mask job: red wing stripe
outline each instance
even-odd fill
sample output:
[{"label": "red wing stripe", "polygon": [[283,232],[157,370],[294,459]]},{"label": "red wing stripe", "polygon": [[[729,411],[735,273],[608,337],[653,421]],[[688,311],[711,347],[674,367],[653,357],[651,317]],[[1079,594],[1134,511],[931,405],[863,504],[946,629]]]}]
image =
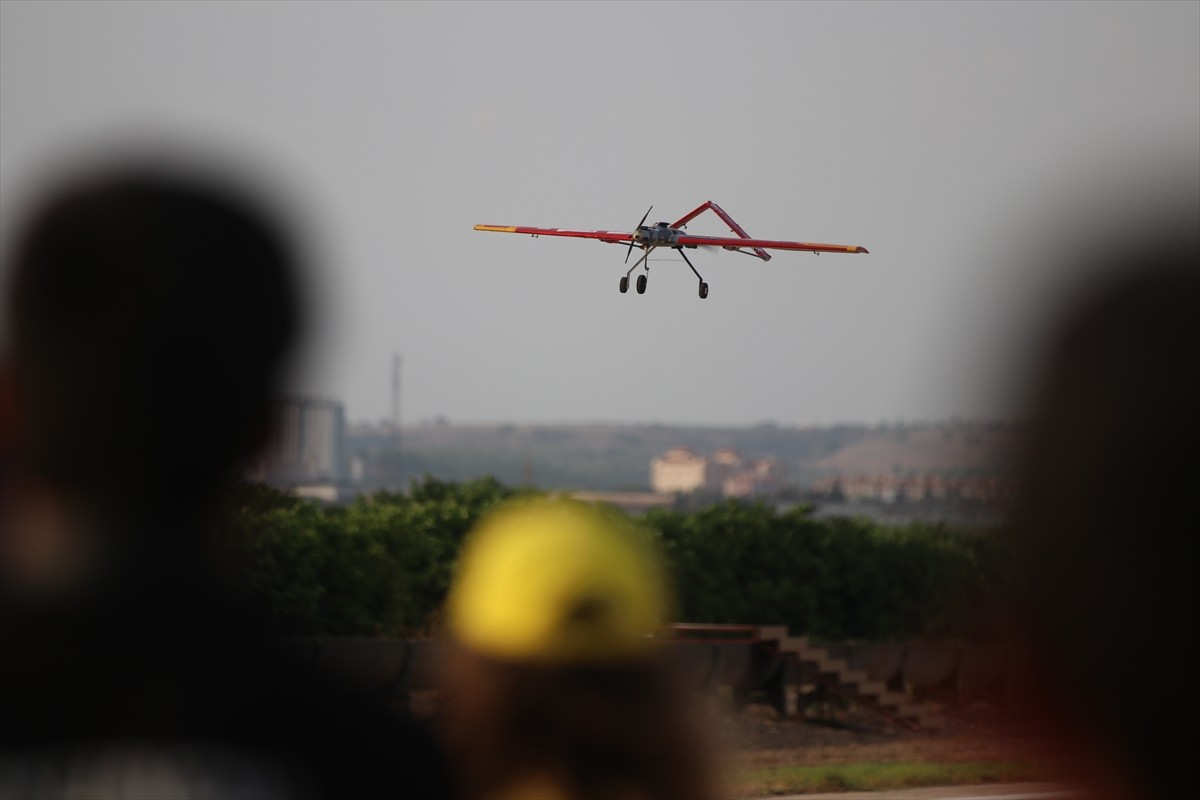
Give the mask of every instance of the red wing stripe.
[{"label": "red wing stripe", "polygon": [[727,247],[732,248],[758,248],[818,252],[855,253],[869,253],[867,249],[859,246],[835,244],[811,243],[742,238],[723,237],[689,236],[679,236],[675,244]]},{"label": "red wing stripe", "polygon": [[630,241],[631,233],[604,231],[584,231],[550,228],[517,226],[477,225],[474,230],[524,234],[538,236],[554,236],[595,239],[609,242]]}]

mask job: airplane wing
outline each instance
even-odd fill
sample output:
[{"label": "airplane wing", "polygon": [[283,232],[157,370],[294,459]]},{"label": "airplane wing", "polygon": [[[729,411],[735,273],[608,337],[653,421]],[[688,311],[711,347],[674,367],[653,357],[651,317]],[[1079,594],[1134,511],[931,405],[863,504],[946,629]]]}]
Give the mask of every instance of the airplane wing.
[{"label": "airplane wing", "polygon": [[556,236],[593,239],[611,243],[618,243],[629,244],[632,234],[623,232],[597,231],[582,231],[551,228],[544,228],[517,226],[475,225],[473,230],[482,231],[524,234],[536,236]]},{"label": "airplane wing", "polygon": [[681,235],[675,241],[676,245],[691,246],[711,246],[734,250],[745,248],[759,248],[815,252],[858,253],[865,254],[869,252],[866,248],[852,245],[809,243],[745,238]]}]

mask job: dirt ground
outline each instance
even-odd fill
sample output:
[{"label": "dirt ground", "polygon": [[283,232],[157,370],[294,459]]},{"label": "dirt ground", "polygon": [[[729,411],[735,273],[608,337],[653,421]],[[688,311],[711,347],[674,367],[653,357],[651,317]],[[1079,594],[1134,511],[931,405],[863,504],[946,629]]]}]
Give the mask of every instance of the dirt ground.
[{"label": "dirt ground", "polygon": [[[1035,765],[1052,779],[1068,758],[1065,749],[1052,737],[1046,725],[1030,715],[982,704],[966,709],[950,709],[943,714],[945,725],[941,730],[914,730],[889,720],[872,711],[850,708],[823,708],[783,718],[769,706],[753,704],[736,713],[729,709],[727,698],[708,698],[706,707],[699,711],[711,744],[720,761],[720,771],[736,783],[736,774],[748,770],[774,767],[862,763],[930,762],[939,763],[967,762],[1016,763]],[[435,696],[421,697],[415,708],[419,716],[433,713]]]},{"label": "dirt ground", "polygon": [[1044,725],[1029,716],[985,706],[945,712],[946,727],[939,731],[910,730],[867,710],[834,710],[821,716],[807,715],[783,719],[769,707],[752,705],[740,713],[724,712],[710,715],[715,742],[734,764],[744,768],[865,762],[927,761],[932,762],[1017,762],[1042,765],[1051,771],[1064,755]]}]

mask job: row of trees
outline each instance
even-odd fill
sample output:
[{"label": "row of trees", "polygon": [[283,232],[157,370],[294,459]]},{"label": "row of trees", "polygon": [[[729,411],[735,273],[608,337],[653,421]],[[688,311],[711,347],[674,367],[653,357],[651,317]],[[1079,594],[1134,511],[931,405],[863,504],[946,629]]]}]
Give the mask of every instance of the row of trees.
[{"label": "row of trees", "polygon": [[[688,621],[786,624],[796,633],[827,640],[848,639],[894,640],[918,638],[961,639],[996,636],[994,621],[1001,617],[1004,577],[998,533],[958,533],[939,526],[884,527],[862,519],[817,519],[808,506],[781,513],[765,505],[728,501],[694,512],[657,510],[636,518],[612,511],[625,524],[640,525],[659,546],[677,595],[676,619]],[[274,630],[285,635],[409,636],[433,633],[462,539],[491,506],[517,493],[491,478],[453,484],[426,478],[406,494],[376,493],[343,507],[323,507],[253,483],[235,486],[223,525],[241,581],[267,603]]]}]

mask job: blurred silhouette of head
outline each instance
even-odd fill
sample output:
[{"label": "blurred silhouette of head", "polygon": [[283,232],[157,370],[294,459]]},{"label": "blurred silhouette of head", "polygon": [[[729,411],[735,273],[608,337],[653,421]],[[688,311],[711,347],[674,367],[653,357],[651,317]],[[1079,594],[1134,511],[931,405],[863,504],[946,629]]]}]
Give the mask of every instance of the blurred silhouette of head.
[{"label": "blurred silhouette of head", "polygon": [[11,332],[9,353],[16,463],[68,501],[101,515],[145,516],[206,498],[235,464],[252,453],[266,436],[273,390],[287,353],[301,328],[294,255],[273,218],[245,194],[208,175],[154,165],[107,168],[59,185],[33,212],[12,250],[5,312]]},{"label": "blurred silhouette of head", "polygon": [[268,436],[274,390],[301,324],[294,255],[277,222],[240,183],[159,163],[92,170],[59,184],[33,212],[10,254],[4,322],[7,327],[0,453],[7,501],[0,506],[0,640],[7,644],[0,662],[0,796],[158,796],[448,797],[440,756],[427,736],[366,703],[336,693],[264,638],[258,597],[229,578],[213,524],[226,479]]},{"label": "blurred silhouette of head", "polygon": [[1091,242],[1082,255],[1109,277],[1066,311],[1035,376],[1031,445],[1024,462],[1022,500],[1015,529],[1023,605],[1047,699],[1083,747],[1090,774],[1104,774],[1106,796],[1171,797],[1188,794],[1191,741],[1185,736],[1198,710],[1195,668],[1200,627],[1195,548],[1195,488],[1200,477],[1200,396],[1197,369],[1200,359],[1200,261],[1194,217],[1180,225],[1140,226]]}]

